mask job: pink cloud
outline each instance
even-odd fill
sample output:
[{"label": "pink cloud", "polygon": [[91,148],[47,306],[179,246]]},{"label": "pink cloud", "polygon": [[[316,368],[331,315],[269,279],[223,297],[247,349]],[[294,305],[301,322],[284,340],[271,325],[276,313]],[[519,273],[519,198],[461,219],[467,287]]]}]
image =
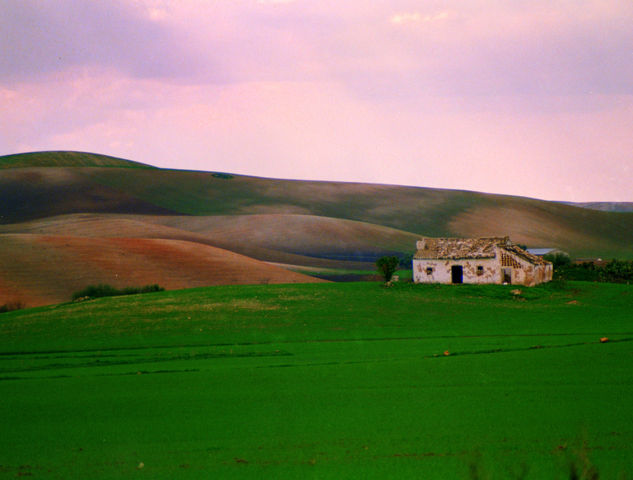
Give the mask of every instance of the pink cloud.
[{"label": "pink cloud", "polygon": [[[568,200],[630,200],[632,142],[627,127],[633,123],[633,40],[629,34],[633,4],[613,1],[584,2],[580,8],[565,2],[537,1],[524,5],[483,1],[462,3],[447,10],[444,3],[401,0],[378,2],[297,1],[275,5],[253,1],[215,2],[191,0],[175,3],[158,0],[90,5],[70,0],[36,11],[31,0],[0,5],[0,24],[8,39],[0,48],[0,153],[54,148],[99,151],[161,166],[225,171],[274,177],[374,182],[468,189]],[[34,46],[58,37],[59,41],[37,51]],[[32,26],[47,23],[43,32]],[[60,62],[58,52],[69,52]]]},{"label": "pink cloud", "polygon": [[430,14],[424,15],[418,12],[407,12],[397,13],[391,16],[389,21],[393,24],[400,25],[410,23],[416,23],[420,22],[425,23],[444,20],[449,17],[449,11],[442,11],[435,14]]}]

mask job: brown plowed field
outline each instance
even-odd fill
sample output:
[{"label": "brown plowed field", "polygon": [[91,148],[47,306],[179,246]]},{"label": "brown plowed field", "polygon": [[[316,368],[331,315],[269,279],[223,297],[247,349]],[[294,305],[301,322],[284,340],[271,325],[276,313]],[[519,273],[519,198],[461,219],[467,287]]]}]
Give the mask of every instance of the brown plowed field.
[{"label": "brown plowed field", "polygon": [[2,234],[0,238],[0,305],[14,301],[21,301],[29,307],[69,301],[73,293],[91,284],[105,283],[118,287],[158,284],[167,289],[175,289],[224,284],[315,282],[319,280],[222,249],[182,240],[137,238],[113,238],[26,234]]},{"label": "brown plowed field", "polygon": [[[329,268],[374,269],[373,262],[346,261],[339,259],[356,254],[370,252],[388,254],[393,251],[413,251],[418,236],[408,232],[369,223],[310,215],[284,214],[266,214],[223,216],[191,216],[96,214],[71,214],[9,225],[0,225],[0,233],[24,233],[103,237],[125,237],[158,238],[185,240],[226,249],[261,260],[296,265]],[[322,257],[327,254],[334,255],[339,261]]]},{"label": "brown plowed field", "polygon": [[254,215],[206,216],[191,217],[177,216],[152,217],[155,222],[205,235],[216,240],[225,242],[230,240],[253,244],[263,248],[287,251],[316,253],[332,251],[347,252],[381,248],[385,250],[413,249],[419,236],[411,233],[379,225],[344,219],[311,215],[285,214],[256,214]]}]

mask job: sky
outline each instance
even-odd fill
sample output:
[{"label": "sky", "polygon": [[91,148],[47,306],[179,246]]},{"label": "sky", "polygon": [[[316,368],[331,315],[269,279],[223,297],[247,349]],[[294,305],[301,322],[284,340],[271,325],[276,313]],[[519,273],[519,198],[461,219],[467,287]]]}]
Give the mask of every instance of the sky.
[{"label": "sky", "polygon": [[633,201],[633,2],[629,0],[368,0],[1,0],[0,5],[0,155],[41,150],[73,150],[107,154],[166,168],[227,172],[276,178],[363,182],[471,190],[567,201]]}]

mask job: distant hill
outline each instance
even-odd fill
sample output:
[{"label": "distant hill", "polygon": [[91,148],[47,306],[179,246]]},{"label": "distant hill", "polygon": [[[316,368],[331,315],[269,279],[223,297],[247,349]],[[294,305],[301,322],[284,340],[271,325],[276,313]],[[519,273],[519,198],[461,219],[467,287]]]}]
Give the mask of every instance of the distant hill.
[{"label": "distant hill", "polygon": [[[353,183],[281,180],[220,173],[160,169],[107,156],[70,152],[41,152],[0,158],[0,222],[0,240],[8,235],[36,235],[43,246],[49,237],[73,238],[68,243],[68,252],[62,253],[65,243],[58,243],[53,258],[77,255],[78,250],[69,248],[73,241],[109,245],[117,239],[133,238],[157,241],[186,242],[205,248],[221,248],[262,261],[286,265],[291,267],[364,269],[371,268],[376,257],[387,254],[412,255],[418,236],[490,236],[509,235],[515,242],[534,247],[558,248],[576,257],[633,258],[633,214],[601,211],[534,199],[465,191]],[[245,268],[242,279],[231,277],[230,283],[253,283],[266,278],[253,276]],[[0,262],[0,292],[10,275]],[[14,240],[3,247],[8,250],[25,248]],[[98,280],[82,273],[77,283]],[[186,266],[173,263],[174,277]],[[41,258],[43,272],[47,267],[47,256]],[[134,279],[131,269],[126,274],[130,282]],[[149,278],[147,283],[160,283]]]},{"label": "distant hill", "polygon": [[49,167],[106,167],[129,168],[156,168],[149,165],[109,156],[105,155],[80,152],[64,151],[51,151],[49,152],[37,152],[23,153],[4,156],[0,156],[0,168]]},{"label": "distant hill", "polygon": [[585,208],[602,211],[617,212],[633,212],[633,202],[586,202],[582,203],[572,202],[561,202],[568,205],[577,206],[583,208]]},{"label": "distant hill", "polygon": [[[618,256],[633,257],[633,214],[596,211],[558,203],[526,198],[464,191],[352,183],[280,180],[236,175],[219,175],[214,173],[147,168],[85,167],[25,167],[0,170],[0,223],[13,223],[71,213],[99,213],[207,216],[265,215],[308,215],[357,221],[420,235],[441,236],[470,236],[508,234],[517,242],[536,247],[557,247],[578,256]],[[30,155],[34,163],[38,163],[38,157],[49,153]]]}]

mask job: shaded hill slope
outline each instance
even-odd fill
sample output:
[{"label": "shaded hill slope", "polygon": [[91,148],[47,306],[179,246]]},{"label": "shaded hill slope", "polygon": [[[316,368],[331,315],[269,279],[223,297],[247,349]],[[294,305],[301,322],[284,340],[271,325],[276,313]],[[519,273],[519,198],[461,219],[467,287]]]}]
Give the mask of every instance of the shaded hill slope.
[{"label": "shaded hill slope", "polygon": [[[18,222],[26,220],[70,213],[90,212],[166,214],[175,212],[146,201],[132,193],[128,193],[93,181],[83,173],[84,168],[76,167],[37,167],[35,168],[20,168],[0,169],[0,224]],[[122,176],[129,173],[128,169],[110,167]]]},{"label": "shaded hill slope", "polygon": [[0,304],[18,300],[30,307],[40,305],[69,301],[73,293],[91,284],[106,283],[117,287],[138,286],[156,283],[168,289],[174,289],[223,284],[290,283],[319,281],[317,279],[293,272],[219,248],[180,240],[136,238],[113,238],[26,234],[0,234]]}]

